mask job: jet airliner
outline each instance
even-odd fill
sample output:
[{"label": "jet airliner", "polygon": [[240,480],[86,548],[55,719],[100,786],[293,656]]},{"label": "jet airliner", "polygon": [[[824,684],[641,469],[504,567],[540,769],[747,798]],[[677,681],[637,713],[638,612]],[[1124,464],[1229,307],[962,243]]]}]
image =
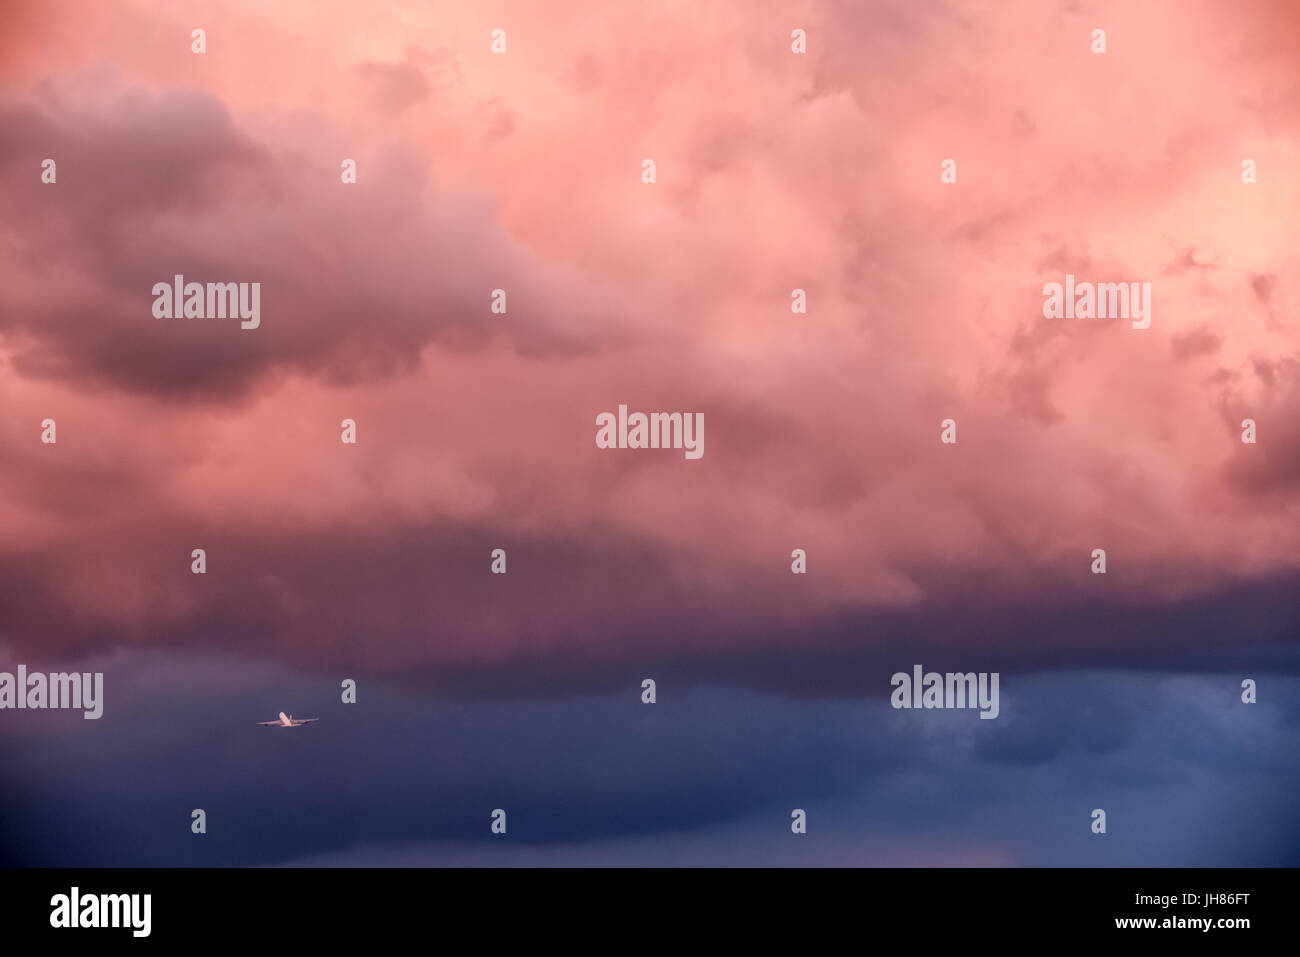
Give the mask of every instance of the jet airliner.
[{"label": "jet airliner", "polygon": [[283,727],[288,728],[301,726],[309,722],[319,720],[315,718],[301,719],[295,719],[281,711],[278,720],[259,722],[257,724],[262,725]]}]

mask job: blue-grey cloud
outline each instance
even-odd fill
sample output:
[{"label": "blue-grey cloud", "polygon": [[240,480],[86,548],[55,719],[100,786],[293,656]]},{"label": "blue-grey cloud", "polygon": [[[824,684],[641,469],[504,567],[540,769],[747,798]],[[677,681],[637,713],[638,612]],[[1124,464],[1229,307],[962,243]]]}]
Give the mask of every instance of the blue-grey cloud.
[{"label": "blue-grey cloud", "polygon": [[[1003,674],[1000,719],[981,721],[973,711],[897,711],[888,706],[888,674],[866,695],[814,700],[660,680],[658,704],[641,704],[637,672],[617,692],[550,698],[455,699],[362,681],[357,705],[339,703],[338,676],[290,672],[276,666],[150,654],[124,654],[86,665],[106,672],[106,713],[99,722],[60,712],[3,712],[0,734],[6,757],[0,836],[5,862],[18,865],[361,863],[836,864],[1275,865],[1300,863],[1295,752],[1300,736],[1292,707],[1300,680],[1258,673],[1260,704],[1241,704],[1238,674],[1180,675],[1148,673]],[[254,726],[282,709],[321,717],[319,723],[294,733]],[[489,813],[497,806],[508,810],[508,837],[489,834]],[[199,806],[208,813],[208,835],[189,833],[189,811]],[[790,811],[808,810],[809,834],[789,834]],[[1089,814],[1097,806],[1108,812],[1108,834],[1092,835]]]}]

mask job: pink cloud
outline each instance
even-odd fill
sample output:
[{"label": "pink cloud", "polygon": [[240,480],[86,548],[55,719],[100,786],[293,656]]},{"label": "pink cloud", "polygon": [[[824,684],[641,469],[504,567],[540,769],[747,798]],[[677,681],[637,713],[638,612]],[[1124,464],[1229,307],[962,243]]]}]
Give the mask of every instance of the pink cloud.
[{"label": "pink cloud", "polygon": [[[27,44],[8,39],[0,82],[0,168],[12,212],[0,282],[0,563],[13,582],[5,627],[19,644],[55,648],[99,640],[236,642],[310,660],[346,658],[368,630],[376,668],[568,655],[703,654],[817,642],[812,624],[861,613],[939,607],[958,599],[1168,602],[1297,571],[1300,543],[1284,524],[1300,493],[1294,237],[1300,24],[1288,4],[1046,7],[1027,3],[968,13],[945,5],[806,3],[779,17],[733,5],[632,7],[341,5],[252,4],[18,7]],[[152,319],[150,286],[173,275],[264,282],[263,328]],[[595,415],[617,407],[706,413],[706,456],[596,450]],[[1083,279],[1153,283],[1152,326],[1042,318],[1042,286],[1069,271]],[[212,548],[207,580],[188,575],[189,548]],[[1086,568],[1096,546],[1112,556],[1104,590]],[[507,580],[487,575],[491,547],[512,554]],[[809,576],[789,575],[791,548],[808,549]],[[59,445],[40,445],[38,422],[58,419]],[[37,180],[45,155],[59,157],[58,185]],[[1258,446],[1237,440],[1243,417],[1260,421]],[[359,422],[360,444],[339,444],[340,419]],[[939,445],[939,421],[958,420],[959,444]],[[809,54],[789,53],[792,27],[809,30]],[[208,54],[188,52],[192,27],[208,29]],[[342,157],[358,159],[358,184],[338,182]],[[487,310],[495,287],[509,290],[508,316]],[[809,315],[790,315],[793,288],[808,290]],[[492,28],[508,30],[508,55],[489,53]],[[1258,161],[1260,182],[1240,183],[1242,157]],[[1108,31],[1106,56],[1087,52],[1096,26]],[[642,158],[657,160],[657,185],[639,183]],[[958,184],[940,184],[939,162],[957,160]]]}]

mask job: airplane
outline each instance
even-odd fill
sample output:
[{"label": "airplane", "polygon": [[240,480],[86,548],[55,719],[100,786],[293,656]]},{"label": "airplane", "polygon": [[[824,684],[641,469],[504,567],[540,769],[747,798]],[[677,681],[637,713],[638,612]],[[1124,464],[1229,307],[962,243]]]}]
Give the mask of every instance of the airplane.
[{"label": "airplane", "polygon": [[281,711],[278,720],[271,721],[257,722],[257,724],[267,726],[275,726],[288,728],[301,726],[309,722],[319,720],[315,718],[301,719],[295,719]]}]

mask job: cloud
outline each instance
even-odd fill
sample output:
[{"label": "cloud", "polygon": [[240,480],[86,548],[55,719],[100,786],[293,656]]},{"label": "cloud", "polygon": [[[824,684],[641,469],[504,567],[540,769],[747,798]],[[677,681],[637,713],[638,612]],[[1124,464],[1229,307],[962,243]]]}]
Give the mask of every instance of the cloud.
[{"label": "cloud", "polygon": [[[502,4],[489,20],[471,4],[19,3],[0,41],[0,536],[0,631],[9,659],[41,667],[97,661],[111,680],[104,721],[28,713],[1,723],[0,851],[9,863],[668,863],[1295,865],[1296,670],[1300,433],[1293,157],[1300,137],[1297,8],[1288,2],[1007,5],[973,15],[958,3],[801,2],[780,25],[737,4]],[[915,664],[1003,673],[1003,718],[893,712],[884,704],[889,674]],[[173,277],[262,283],[262,327],[152,317],[152,285]],[[704,413],[706,454],[596,449],[595,416],[618,408]],[[1043,318],[1042,287],[1070,273],[1087,282],[1152,282],[1152,324]],[[279,738],[248,724],[284,708],[334,719]],[[200,805],[222,823],[221,840],[194,842],[183,813]],[[511,843],[488,844],[486,812],[506,805]],[[364,703],[340,720],[341,676],[358,679]],[[1094,840],[1086,816],[1097,805],[1109,811],[1113,840]],[[660,704],[647,711],[635,694],[643,676],[659,680]],[[791,842],[789,811],[810,811],[808,841]],[[1260,679],[1258,707],[1235,699],[1243,675]],[[492,55],[488,31],[505,24],[510,53]],[[1111,52],[1088,52],[1096,24],[1105,23]],[[201,19],[209,52],[191,54],[189,32]],[[808,30],[808,54],[789,52],[793,25]],[[1241,158],[1257,160],[1259,182],[1240,183]],[[1240,443],[1242,419],[1257,420],[1259,443]],[[494,548],[507,550],[509,574],[490,573]],[[807,551],[808,575],[790,574],[793,549]],[[1107,550],[1107,575],[1090,574],[1093,549]],[[206,549],[207,574],[190,574],[192,549]],[[357,422],[358,444],[340,443],[341,420]],[[946,418],[958,421],[958,444],[938,441]],[[58,183],[40,182],[43,159],[57,159]],[[657,161],[658,183],[640,183],[643,159]],[[339,181],[344,158],[357,160],[357,183]]]},{"label": "cloud", "polygon": [[[294,14],[234,3],[213,16],[207,58],[189,54],[184,13],[147,7],[111,17],[56,5],[35,13],[31,49],[67,48],[63,58],[19,56],[0,76],[0,174],[12,187],[14,222],[0,279],[0,564],[6,580],[0,627],[17,646],[63,656],[120,646],[237,648],[308,666],[346,661],[361,633],[370,636],[364,669],[452,673],[467,687],[594,687],[643,661],[802,689],[835,682],[844,660],[888,662],[904,636],[943,654],[971,646],[1034,664],[1147,664],[1173,652],[1202,667],[1241,660],[1237,637],[1205,628],[1247,595],[1264,602],[1248,645],[1277,661],[1295,641],[1281,595],[1300,571],[1300,543],[1277,532],[1295,507],[1295,285],[1286,279],[1291,243],[1278,214],[1297,198],[1284,177],[1244,186],[1217,143],[1289,143],[1299,135],[1285,43],[1209,5],[1180,10],[1178,30],[1162,34],[1119,6],[1099,8],[1133,56],[1091,56],[1085,12],[1022,8],[975,19],[952,5],[808,4],[809,53],[801,59],[760,19],[668,7],[567,21],[511,6],[511,53],[494,58],[473,12],[390,5],[366,18],[343,9],[306,36]],[[704,412],[705,458],[594,448],[595,416],[625,403],[634,409]],[[263,327],[151,317],[151,286],[178,273],[200,281],[261,281]],[[1043,319],[1041,286],[1070,272],[1091,281],[1152,281],[1154,324]],[[1238,422],[1257,418],[1261,444],[1241,446]],[[188,574],[194,547],[209,550],[208,576]],[[488,555],[507,549],[510,574],[490,576]],[[58,156],[58,184],[39,183],[44,156]],[[938,443],[940,421],[959,421],[958,445]],[[1243,112],[1225,75],[1258,93]],[[1108,575],[1087,572],[1095,547],[1108,549]],[[658,160],[660,183],[639,183],[643,157]],[[792,549],[808,551],[809,575],[790,575]],[[57,446],[37,441],[45,418],[58,420]],[[343,418],[358,422],[358,445],[338,442]],[[343,157],[358,160],[358,183],[338,181]],[[808,292],[809,314],[789,313],[792,289]],[[957,158],[958,183],[939,183],[943,158]],[[508,315],[489,312],[494,288],[508,290]],[[236,35],[246,72],[223,68]]]},{"label": "cloud", "polygon": [[[245,396],[272,373],[292,370],[335,382],[376,381],[417,368],[421,347],[436,340],[451,351],[499,347],[534,356],[591,351],[597,342],[582,326],[617,319],[620,310],[611,296],[574,274],[542,266],[501,231],[487,199],[467,192],[435,193],[428,171],[399,150],[365,159],[355,192],[339,182],[339,158],[346,153],[322,120],[298,119],[294,149],[258,141],[238,127],[222,103],[203,92],[125,89],[114,99],[101,90],[89,104],[85,78],[59,90],[50,105],[12,99],[1,104],[0,173],[23,184],[15,193],[17,217],[29,224],[21,239],[25,269],[9,271],[0,330],[11,344],[11,368],[24,378],[65,380],[79,387],[147,394],[171,401],[219,402]],[[260,282],[265,325],[251,334],[221,320],[159,320],[152,315],[153,285],[181,274],[189,281]],[[58,157],[60,179],[53,188],[19,172],[36,160],[33,151]],[[495,321],[489,309],[492,289],[505,286],[515,297],[514,321]]]},{"label": "cloud", "polygon": [[[0,854],[10,864],[80,865],[314,864],[330,866],[671,865],[939,866],[1066,865],[1284,865],[1296,862],[1294,720],[1295,678],[1261,675],[1259,705],[1240,704],[1238,675],[1004,673],[1000,719],[982,722],[972,711],[895,711],[889,707],[887,674],[859,696],[817,701],[660,679],[658,704],[642,705],[636,680],[602,694],[469,701],[362,679],[356,705],[339,704],[337,674],[300,672],[225,653],[215,655],[132,652],[85,661],[83,668],[104,671],[104,716],[94,723],[65,712],[11,712],[0,731],[9,785],[0,801]],[[253,725],[282,709],[321,719],[301,732],[283,733]],[[205,808],[212,830],[203,841],[189,834],[188,810]],[[1089,832],[1090,811],[1107,808],[1110,829],[1104,842]],[[488,833],[489,814],[499,806],[507,811],[508,837]],[[794,839],[788,827],[795,806],[808,813],[808,834]],[[72,830],[54,825],[71,817],[86,825]]]}]

